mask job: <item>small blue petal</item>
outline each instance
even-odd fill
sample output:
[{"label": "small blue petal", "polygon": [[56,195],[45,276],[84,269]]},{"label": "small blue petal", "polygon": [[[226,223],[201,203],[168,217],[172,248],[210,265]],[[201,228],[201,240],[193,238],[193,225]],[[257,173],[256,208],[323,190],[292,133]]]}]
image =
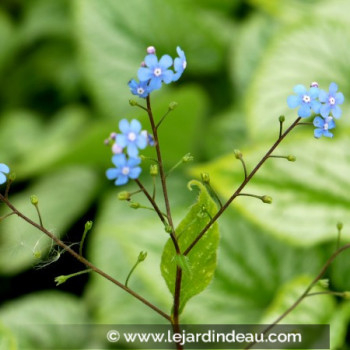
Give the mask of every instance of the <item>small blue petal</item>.
[{"label": "small blue petal", "polygon": [[334,122],[333,118],[329,120],[328,123],[328,129],[332,129],[336,127],[335,120]]},{"label": "small blue petal", "polygon": [[5,164],[4,163],[0,163],[0,172],[8,174],[10,171],[9,167]]},{"label": "small blue petal", "polygon": [[322,90],[320,90],[319,95],[319,101],[324,103],[328,101],[328,93],[326,91]]},{"label": "small blue petal", "polygon": [[322,105],[320,109],[320,112],[323,117],[326,118],[329,116],[330,110],[331,109],[329,105],[327,104],[323,105]]},{"label": "small blue petal", "polygon": [[318,116],[319,117],[315,117],[313,123],[314,126],[316,127],[323,128],[324,123],[324,119]]},{"label": "small blue petal", "polygon": [[318,101],[312,100],[310,104],[312,109],[313,109],[313,110],[317,115],[319,112],[321,107],[321,103]]},{"label": "small blue petal", "polygon": [[6,176],[4,174],[0,172],[0,185],[4,184],[7,180]]},{"label": "small blue petal", "polygon": [[170,70],[166,70],[168,71],[163,72],[163,79],[164,83],[168,84],[172,82],[173,81],[174,73]]},{"label": "small blue petal", "polygon": [[332,110],[332,115],[337,119],[341,117],[342,111],[340,107],[336,105],[335,105],[333,109]]},{"label": "small blue petal", "polygon": [[154,78],[150,81],[149,88],[153,90],[157,90],[161,88],[162,83],[161,82],[161,78]]},{"label": "small blue petal", "polygon": [[301,105],[301,106],[298,111],[298,115],[303,118],[309,117],[311,114],[311,109],[306,105]]},{"label": "small blue petal", "polygon": [[320,138],[323,134],[323,130],[321,129],[316,129],[315,128],[314,133],[315,138]]},{"label": "small blue petal", "polygon": [[151,68],[157,66],[158,64],[158,60],[157,56],[153,54],[150,54],[146,56],[144,60],[147,66]]},{"label": "small blue petal", "polygon": [[127,119],[123,119],[121,120],[120,120],[119,124],[119,128],[122,133],[128,133],[130,128],[129,123]]},{"label": "small blue petal", "polygon": [[114,168],[111,168],[106,171],[106,176],[109,180],[113,180],[117,178],[120,172],[118,169]]},{"label": "small blue petal", "polygon": [[131,131],[138,134],[139,133],[140,133],[142,127],[140,122],[138,121],[139,120],[133,119],[130,124],[130,131]]},{"label": "small blue petal", "polygon": [[333,137],[333,133],[329,132],[331,131],[325,130],[323,133],[324,136],[332,138]]},{"label": "small blue petal", "polygon": [[343,104],[344,100],[344,95],[340,92],[335,94],[336,104]]},{"label": "small blue petal", "polygon": [[147,138],[145,136],[141,135],[139,135],[136,141],[136,144],[138,148],[143,149],[147,146]]},{"label": "small blue petal", "polygon": [[142,170],[140,167],[134,167],[136,168],[132,168],[130,171],[129,176],[131,179],[135,179],[138,178]]},{"label": "small blue petal", "polygon": [[319,96],[320,90],[316,87],[311,87],[309,91],[309,94],[312,99],[317,99]]},{"label": "small blue petal", "polygon": [[300,103],[300,98],[298,96],[292,95],[287,97],[287,103],[289,108],[293,108],[297,107]]},{"label": "small blue petal", "polygon": [[116,142],[119,146],[123,148],[127,146],[128,142],[128,139],[126,135],[122,134],[117,134],[116,138]]},{"label": "small blue petal", "polygon": [[163,55],[160,60],[159,63],[159,64],[163,69],[166,68],[166,69],[170,67],[173,63],[173,59],[168,55]]},{"label": "small blue petal", "polygon": [[119,185],[118,186],[126,184],[128,181],[128,177],[122,174],[121,173],[115,182],[115,185]]},{"label": "small blue petal", "polygon": [[336,83],[332,82],[329,87],[329,93],[333,95],[335,94],[338,89],[338,87]]},{"label": "small blue petal", "polygon": [[124,166],[126,162],[126,158],[125,154],[121,153],[123,154],[117,154],[112,157],[112,163],[117,167],[122,167]]},{"label": "small blue petal", "polygon": [[150,80],[152,77],[152,72],[149,68],[143,67],[142,67],[138,69],[138,78],[141,82]]},{"label": "small blue petal", "polygon": [[296,85],[293,90],[294,90],[294,92],[300,95],[302,95],[306,93],[307,91],[307,90],[304,85],[298,84],[300,85]]},{"label": "small blue petal", "polygon": [[138,155],[138,150],[137,146],[133,143],[129,143],[127,147],[127,152],[130,158],[131,157],[137,157]]},{"label": "small blue petal", "polygon": [[140,164],[141,160],[140,158],[130,157],[127,163],[127,166],[130,168],[136,167],[135,166]]}]

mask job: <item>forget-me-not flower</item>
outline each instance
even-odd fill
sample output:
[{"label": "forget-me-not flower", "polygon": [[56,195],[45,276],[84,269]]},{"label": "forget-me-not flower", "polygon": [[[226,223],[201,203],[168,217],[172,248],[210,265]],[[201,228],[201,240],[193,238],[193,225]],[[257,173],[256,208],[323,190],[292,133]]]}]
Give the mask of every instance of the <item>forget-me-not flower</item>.
[{"label": "forget-me-not flower", "polygon": [[333,137],[333,134],[328,130],[335,128],[335,123],[332,116],[328,116],[325,118],[323,118],[319,116],[318,116],[314,119],[313,123],[316,128],[314,131],[314,134],[315,138],[319,138],[322,136],[329,137]]},{"label": "forget-me-not flower", "polygon": [[173,81],[177,81],[181,76],[184,70],[186,69],[187,65],[186,57],[184,52],[178,45],[177,50],[177,52],[179,56],[180,57],[175,58],[174,63],[174,68],[176,73],[174,74]]},{"label": "forget-me-not flower", "polygon": [[138,83],[138,82],[133,79],[129,81],[128,85],[133,95],[136,95],[142,98],[146,98],[149,94],[151,91],[148,85],[148,81],[142,81]]},{"label": "forget-me-not flower", "polygon": [[7,180],[6,175],[4,174],[8,174],[10,171],[9,167],[6,164],[0,163],[0,185],[4,184]]},{"label": "forget-me-not flower", "polygon": [[159,61],[155,54],[150,54],[145,57],[144,63],[146,67],[139,68],[138,73],[138,77],[141,82],[148,81],[148,86],[151,91],[156,90],[161,88],[162,82],[168,84],[173,82],[174,72],[168,68],[171,67],[173,63],[173,59],[168,55],[163,55]]},{"label": "forget-me-not flower", "polygon": [[287,103],[290,108],[294,108],[300,106],[298,112],[299,117],[305,118],[311,116],[312,109],[316,114],[319,113],[322,104],[318,101],[319,91],[318,87],[312,87],[308,90],[302,85],[296,85],[294,88],[294,92],[298,95],[292,95],[287,98]]},{"label": "forget-me-not flower", "polygon": [[325,118],[332,112],[332,114],[336,119],[340,118],[342,112],[339,106],[338,105],[343,103],[344,101],[344,96],[341,92],[337,92],[338,88],[337,84],[333,82],[329,85],[329,90],[328,94],[326,91],[321,90],[319,95],[319,99],[323,104],[320,110],[321,115]]},{"label": "forget-me-not flower", "polygon": [[106,175],[109,180],[115,180],[115,185],[123,185],[127,183],[131,179],[137,179],[141,172],[141,168],[138,166],[141,162],[140,158],[129,157],[128,160],[125,154],[117,154],[112,157],[112,161],[116,168],[110,168],[106,170]]},{"label": "forget-me-not flower", "polygon": [[142,128],[141,124],[138,120],[134,119],[129,123],[126,119],[122,119],[119,123],[119,127],[122,134],[116,134],[116,144],[122,148],[126,148],[128,153],[129,157],[137,157],[138,155],[139,149],[144,149],[147,145],[147,139],[141,132],[141,128]]}]

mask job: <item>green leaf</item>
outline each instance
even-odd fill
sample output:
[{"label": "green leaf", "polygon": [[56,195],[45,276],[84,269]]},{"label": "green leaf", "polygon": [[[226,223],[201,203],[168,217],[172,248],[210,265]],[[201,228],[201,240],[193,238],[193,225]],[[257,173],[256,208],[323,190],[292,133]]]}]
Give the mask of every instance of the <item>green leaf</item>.
[{"label": "green leaf", "polygon": [[[34,207],[30,202],[30,196],[34,194],[39,198],[39,207],[43,219],[43,223],[46,228],[57,236],[61,238],[70,226],[88,207],[96,191],[97,178],[94,172],[89,169],[81,167],[71,167],[62,169],[41,179],[35,184],[19,194],[12,196],[10,194],[10,199],[16,208],[38,223],[37,215]],[[41,263],[54,262],[53,259],[59,257],[52,244],[51,240],[35,228],[16,216],[12,215],[0,223],[0,272],[4,274],[15,274],[35,264]],[[52,253],[54,253],[54,257],[50,256],[46,260],[45,256],[48,250]],[[2,206],[1,216],[10,211]],[[40,256],[40,252],[44,261],[38,260],[34,255]]]},{"label": "green leaf", "polygon": [[[188,259],[189,271],[183,270],[181,288],[180,313],[189,299],[203,291],[210,283],[213,277],[217,263],[217,252],[219,241],[219,233],[218,224],[214,223],[208,231],[191,251],[188,255]],[[183,251],[188,247],[218,210],[216,205],[203,184],[193,179],[189,184],[189,187],[192,191],[192,186],[198,187],[200,192],[196,202],[190,209],[188,213],[176,229],[176,233],[180,250]],[[171,293],[174,295],[177,264],[176,261],[176,252],[172,240],[169,238],[164,248],[161,263],[161,271],[164,278]]]},{"label": "green leaf", "polygon": [[[293,94],[293,87],[298,84],[308,85],[313,81],[318,81],[322,89],[328,90],[329,84],[333,81],[339,85],[339,90],[343,92],[345,96],[349,95],[350,89],[349,79],[345,78],[349,75],[348,58],[350,54],[350,48],[347,44],[350,39],[350,31],[349,26],[342,23],[327,21],[320,21],[315,18],[307,23],[288,27],[280,31],[271,44],[266,50],[246,95],[245,105],[249,124],[249,130],[252,136],[267,139],[277,134],[277,118],[281,115],[285,115],[287,120],[295,119],[297,115],[297,110],[288,108],[286,100],[288,96]],[[349,114],[349,108],[346,104],[342,107],[344,115]],[[350,124],[344,117],[340,122],[344,126]],[[306,61],[305,57],[314,57]],[[336,47],[336,54],[333,53]]]},{"label": "green leaf", "polygon": [[[0,338],[0,350],[3,342],[7,340],[9,345],[8,350],[16,350],[18,345],[18,349],[44,349],[75,348],[80,349],[89,344],[89,336],[84,329],[77,331],[77,329],[72,330],[67,326],[70,324],[84,324],[89,322],[85,305],[78,298],[65,294],[57,292],[41,292],[29,295],[16,300],[5,303],[0,309],[0,335],[2,330],[1,324],[6,324],[6,333],[11,335],[11,338]],[[62,329],[59,325],[63,325]]]},{"label": "green leaf", "polygon": [[15,336],[8,327],[7,327],[3,324],[2,323],[0,319],[0,350],[18,350],[17,344]]},{"label": "green leaf", "polygon": [[[336,240],[336,224],[339,220],[344,222],[345,227],[350,226],[350,219],[348,213],[350,202],[350,181],[347,175],[350,171],[349,157],[347,151],[347,138],[340,138],[315,140],[312,135],[312,129],[307,129],[304,134],[299,126],[285,143],[281,144],[275,154],[284,155],[293,154],[297,158],[296,162],[289,162],[284,159],[268,159],[264,165],[249,183],[243,192],[270,196],[274,199],[272,205],[266,205],[259,200],[248,197],[239,197],[235,199],[232,205],[239,209],[246,218],[258,224],[279,237],[294,244],[309,246],[331,240]],[[198,177],[201,172],[209,172],[213,186],[227,200],[243,180],[243,170],[240,162],[234,158],[234,154],[230,154],[208,164],[195,168],[194,172]],[[269,146],[263,144],[256,148],[242,150],[248,169],[252,170],[265,153]],[[349,232],[344,231],[343,239],[350,238]]]},{"label": "green leaf", "polygon": [[132,96],[126,83],[131,79],[137,77],[137,71],[140,64],[146,54],[145,50],[147,46],[152,44],[156,46],[158,55],[169,54],[174,58],[178,44],[186,52],[189,64],[186,74],[218,71],[223,63],[225,43],[221,36],[222,30],[217,31],[217,26],[222,27],[220,17],[211,16],[211,21],[203,21],[201,13],[195,5],[183,0],[170,0],[166,2],[159,0],[120,0],[116,2],[112,0],[107,0],[102,3],[97,0],[86,1],[80,0],[74,2],[76,24],[81,54],[82,66],[89,84],[89,88],[100,110],[108,117],[112,117],[116,111],[123,114],[126,110],[125,102]]},{"label": "green leaf", "polygon": [[12,23],[7,13],[0,9],[0,41],[2,47],[0,53],[0,73],[2,73],[4,67],[13,53],[14,45],[16,41],[14,39],[14,28]]}]

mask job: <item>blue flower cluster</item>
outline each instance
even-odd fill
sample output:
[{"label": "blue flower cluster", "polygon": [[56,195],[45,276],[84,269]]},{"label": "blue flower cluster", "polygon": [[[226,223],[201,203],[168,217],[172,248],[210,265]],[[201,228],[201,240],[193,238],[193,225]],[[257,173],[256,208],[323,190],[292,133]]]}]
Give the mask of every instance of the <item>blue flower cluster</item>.
[{"label": "blue flower cluster", "polygon": [[0,185],[4,184],[7,180],[6,176],[10,171],[9,167],[5,164],[4,163],[0,163]]},{"label": "blue flower cluster", "polygon": [[342,112],[339,106],[344,103],[344,96],[341,92],[337,92],[338,88],[337,84],[333,82],[330,84],[328,92],[320,89],[317,82],[312,82],[309,90],[302,85],[297,85],[293,88],[296,95],[292,95],[287,98],[287,103],[290,108],[294,108],[299,107],[298,112],[298,116],[302,118],[310,117],[313,111],[317,115],[314,119],[313,124],[316,128],[314,131],[314,137],[319,138],[322,136],[333,137],[333,134],[328,130],[335,128],[334,118],[340,118]]},{"label": "blue flower cluster", "polygon": [[[187,63],[184,51],[179,46],[177,49],[178,57],[173,60],[169,55],[163,55],[159,60],[155,53],[155,47],[151,46],[147,48],[147,54],[138,71],[138,76],[139,82],[133,79],[128,84],[132,93],[142,98],[146,98],[152,91],[160,89],[163,83],[168,84],[179,79],[186,68]],[[174,71],[170,69],[173,65]]]},{"label": "blue flower cluster", "polygon": [[131,179],[137,179],[141,173],[141,169],[139,166],[141,160],[138,156],[139,150],[145,149],[147,145],[154,145],[153,137],[147,131],[143,130],[141,124],[138,120],[134,119],[129,123],[127,119],[122,119],[119,123],[119,128],[122,133],[112,133],[109,139],[104,142],[108,144],[113,140],[112,150],[113,154],[112,161],[116,168],[111,168],[106,171],[107,178],[111,180],[115,180],[115,185],[124,185]]}]

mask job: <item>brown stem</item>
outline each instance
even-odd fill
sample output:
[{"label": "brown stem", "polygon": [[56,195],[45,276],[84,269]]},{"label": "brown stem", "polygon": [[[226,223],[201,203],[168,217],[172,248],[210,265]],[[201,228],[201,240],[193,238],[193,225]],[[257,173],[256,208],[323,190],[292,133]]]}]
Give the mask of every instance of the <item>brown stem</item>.
[{"label": "brown stem", "polygon": [[203,236],[218,219],[229,206],[232,202],[241,192],[253,177],[255,174],[265,162],[281,142],[293,129],[297,125],[301,118],[299,116],[290,126],[277,140],[271,147],[260,161],[251,172],[244,180],[238,188],[222,207],[203,229],[185,251],[182,255],[188,255],[193,248]]},{"label": "brown stem", "polygon": [[[180,301],[181,289],[182,273],[182,269],[178,266],[177,265],[176,276],[174,298],[173,314],[172,321],[173,329],[174,333],[179,333],[181,332],[179,319]],[[183,346],[179,344],[177,344],[177,350],[182,350]]]},{"label": "brown stem", "polygon": [[90,262],[82,256],[77,253],[68,246],[54,235],[43,227],[36,223],[16,209],[4,196],[0,194],[0,201],[4,202],[15,214],[42,232],[55,242],[59,246],[61,247],[79,261],[100,275],[116,285],[152,309],[167,320],[171,322],[171,317],[153,304],[129,288],[124,285],[120,282],[109,275],[95,266]]},{"label": "brown stem", "polygon": [[138,185],[142,191],[146,196],[149,201],[152,205],[154,209],[158,215],[160,219],[164,225],[167,225],[167,223],[163,215],[155,201],[148,192],[142,184],[138,179],[135,179],[135,181]]},{"label": "brown stem", "polygon": [[[291,312],[302,302],[305,297],[307,297],[310,291],[313,287],[323,276],[327,270],[330,265],[339,254],[346,250],[350,248],[350,243],[349,243],[340,248],[330,256],[330,257],[326,262],[322,268],[319,273],[309,285],[299,298],[280,316],[270,325],[262,332],[262,334],[266,334],[268,332],[283,319]],[[244,349],[246,350],[251,348],[256,343],[252,342]]]}]

